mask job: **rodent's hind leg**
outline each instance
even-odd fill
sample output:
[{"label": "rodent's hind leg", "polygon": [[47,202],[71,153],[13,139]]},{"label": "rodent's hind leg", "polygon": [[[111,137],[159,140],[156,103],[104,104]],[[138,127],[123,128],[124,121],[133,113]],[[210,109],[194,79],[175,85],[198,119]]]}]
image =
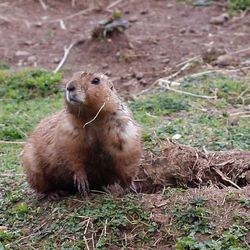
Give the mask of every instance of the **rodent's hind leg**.
[{"label": "rodent's hind leg", "polygon": [[77,172],[79,173],[75,174],[74,175],[74,186],[77,188],[78,192],[86,196],[88,194],[89,190],[89,184],[86,174],[82,173]]},{"label": "rodent's hind leg", "polygon": [[62,190],[55,190],[57,191],[53,191],[48,193],[37,193],[37,199],[40,201],[44,200],[47,201],[57,201],[66,196],[69,195],[69,192]]},{"label": "rodent's hind leg", "polygon": [[115,183],[113,184],[102,187],[102,188],[106,193],[114,195],[114,194],[118,196],[124,195],[126,194],[126,190],[118,183]]},{"label": "rodent's hind leg", "polygon": [[119,196],[120,195],[124,195],[128,193],[138,193],[138,188],[136,184],[132,181],[130,186],[124,187],[126,186],[122,187],[123,186],[118,183],[116,183],[109,185],[105,186],[107,187],[102,187],[102,189],[106,192],[110,194],[114,194]]}]

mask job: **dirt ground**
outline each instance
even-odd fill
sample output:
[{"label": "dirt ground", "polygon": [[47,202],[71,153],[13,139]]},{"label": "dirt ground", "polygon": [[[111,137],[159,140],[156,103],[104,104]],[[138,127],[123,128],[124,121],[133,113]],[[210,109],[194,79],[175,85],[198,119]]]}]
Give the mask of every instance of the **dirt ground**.
[{"label": "dirt ground", "polygon": [[81,38],[83,42],[74,47],[70,52],[67,60],[62,69],[65,78],[69,77],[74,71],[86,70],[101,71],[111,76],[115,82],[118,88],[126,92],[135,92],[151,85],[156,79],[169,75],[182,62],[202,54],[211,48],[230,53],[237,51],[234,57],[243,56],[239,63],[245,65],[250,55],[249,50],[238,53],[238,51],[248,47],[250,39],[250,13],[240,14],[219,25],[211,24],[211,18],[216,17],[227,11],[222,1],[216,1],[213,5],[205,7],[197,7],[172,0],[168,1],[162,0],[138,0],[122,1],[109,10],[118,10],[122,12],[125,19],[129,21],[129,29],[123,35],[104,41],[94,41],[90,39],[91,33],[97,22],[109,17],[110,13],[107,8],[114,1],[79,1],[42,1],[47,5],[44,9],[39,1],[31,0],[24,0],[14,1],[0,1],[0,57],[2,62],[9,64],[15,68],[31,66],[40,66],[53,71],[58,64],[64,53],[64,47]]}]

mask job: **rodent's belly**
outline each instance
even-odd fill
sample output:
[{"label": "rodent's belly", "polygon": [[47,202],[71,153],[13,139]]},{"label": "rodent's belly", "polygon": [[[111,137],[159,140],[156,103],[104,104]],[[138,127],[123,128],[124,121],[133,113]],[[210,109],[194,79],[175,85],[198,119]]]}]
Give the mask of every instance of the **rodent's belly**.
[{"label": "rodent's belly", "polygon": [[99,190],[108,185],[114,184],[114,183],[119,181],[119,173],[116,172],[115,163],[110,155],[102,150],[100,147],[95,147],[94,149],[90,150],[86,163],[86,172],[88,179],[90,187],[90,189]]}]

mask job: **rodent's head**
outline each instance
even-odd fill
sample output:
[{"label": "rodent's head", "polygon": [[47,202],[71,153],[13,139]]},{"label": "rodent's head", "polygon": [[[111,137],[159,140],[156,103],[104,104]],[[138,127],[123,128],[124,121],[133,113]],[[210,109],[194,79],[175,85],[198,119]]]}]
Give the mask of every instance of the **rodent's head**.
[{"label": "rodent's head", "polygon": [[83,109],[90,112],[97,112],[105,102],[105,111],[112,107],[117,102],[119,98],[118,98],[112,82],[111,82],[107,76],[101,73],[96,73],[78,72],[73,75],[71,81],[67,82],[65,92],[65,97],[66,105],[72,110],[79,110]]}]

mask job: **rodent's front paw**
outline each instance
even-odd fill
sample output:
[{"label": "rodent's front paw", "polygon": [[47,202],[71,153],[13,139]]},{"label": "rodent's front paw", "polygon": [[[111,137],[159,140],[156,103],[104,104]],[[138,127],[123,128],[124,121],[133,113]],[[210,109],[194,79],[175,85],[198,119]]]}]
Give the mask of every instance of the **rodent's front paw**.
[{"label": "rodent's front paw", "polygon": [[77,188],[78,192],[83,193],[81,194],[87,195],[89,191],[89,184],[86,176],[82,175],[79,175],[75,174],[74,177],[74,184]]}]

